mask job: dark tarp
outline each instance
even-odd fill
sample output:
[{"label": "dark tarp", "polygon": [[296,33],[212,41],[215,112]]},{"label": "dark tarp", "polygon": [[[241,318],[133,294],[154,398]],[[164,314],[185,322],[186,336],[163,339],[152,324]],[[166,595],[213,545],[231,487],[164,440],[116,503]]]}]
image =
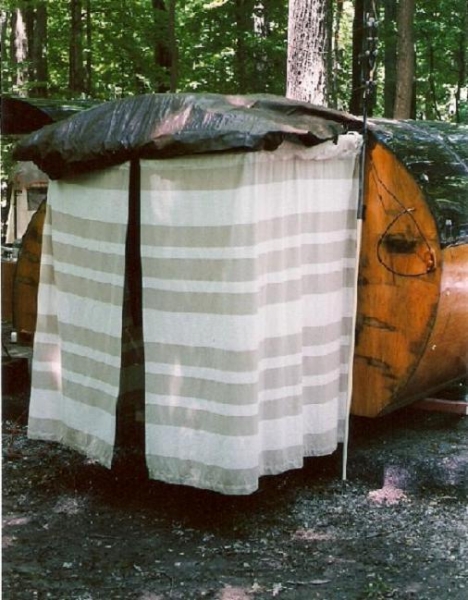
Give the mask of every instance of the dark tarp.
[{"label": "dark tarp", "polygon": [[86,100],[69,100],[71,101],[33,98],[23,98],[2,96],[1,101],[1,135],[23,135],[28,134],[47,125],[69,117],[85,109],[97,104],[96,101]]},{"label": "dark tarp", "polygon": [[[271,95],[227,96],[216,94],[150,94],[104,103],[79,113],[65,120],[42,128],[23,139],[15,148],[14,159],[34,161],[52,180],[141,158],[168,158],[176,156],[233,150],[274,150],[285,140],[294,141],[309,147],[334,138],[348,130],[362,131],[362,120],[349,114]],[[467,126],[438,122],[416,121],[398,121],[371,119],[369,125],[370,134],[378,142],[389,148],[419,184],[438,225],[442,244],[466,242],[468,234],[468,130]]]},{"label": "dark tarp", "polygon": [[468,126],[444,122],[375,120],[371,124],[371,131],[376,140],[390,149],[405,166],[423,191],[429,207],[436,220],[442,245],[457,243],[467,243],[468,239]]},{"label": "dark tarp", "polygon": [[137,158],[166,158],[182,155],[235,150],[274,150],[285,140],[296,141],[308,147],[335,138],[346,131],[348,121],[352,121],[353,117],[334,111],[319,108],[306,103],[269,95],[227,96],[216,94],[150,94],[105,103],[33,133],[19,143],[14,152],[15,160],[32,160],[53,179],[102,168]]}]

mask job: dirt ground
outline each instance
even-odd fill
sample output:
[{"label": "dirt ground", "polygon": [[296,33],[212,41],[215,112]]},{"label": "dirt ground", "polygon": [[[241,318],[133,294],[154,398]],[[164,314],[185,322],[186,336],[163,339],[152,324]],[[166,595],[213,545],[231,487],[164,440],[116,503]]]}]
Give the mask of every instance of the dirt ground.
[{"label": "dirt ground", "polygon": [[341,449],[330,457],[306,460],[303,469],[262,479],[259,491],[249,497],[226,497],[214,493],[147,480],[128,456],[112,472],[59,445],[27,440],[24,418],[9,419],[3,416],[3,600],[41,599],[68,600],[126,599],[145,600],[187,599],[258,600],[270,598],[308,600],[360,600],[369,599],[466,600],[468,593],[468,417],[406,409],[377,420],[352,419],[347,481],[341,481]]}]

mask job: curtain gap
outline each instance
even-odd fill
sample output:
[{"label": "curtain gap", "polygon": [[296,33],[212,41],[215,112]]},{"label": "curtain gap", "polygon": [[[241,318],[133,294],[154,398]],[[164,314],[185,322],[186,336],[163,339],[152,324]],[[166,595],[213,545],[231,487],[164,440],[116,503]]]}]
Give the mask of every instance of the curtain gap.
[{"label": "curtain gap", "polygon": [[124,298],[123,302],[120,386],[116,417],[116,438],[113,468],[124,471],[127,479],[131,468],[131,477],[147,476],[145,456],[145,425],[144,421],[145,389],[142,302],[142,274],[140,245],[141,241],[141,187],[140,164],[138,159],[133,159],[130,163],[130,171],[128,201],[128,221],[125,252]]}]

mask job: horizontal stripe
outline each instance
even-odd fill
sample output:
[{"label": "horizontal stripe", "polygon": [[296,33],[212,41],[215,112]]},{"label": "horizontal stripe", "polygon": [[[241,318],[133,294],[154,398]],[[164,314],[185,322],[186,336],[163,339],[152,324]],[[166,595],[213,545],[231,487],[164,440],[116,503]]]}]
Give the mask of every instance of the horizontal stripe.
[{"label": "horizontal stripe", "polygon": [[310,174],[305,177],[298,177],[291,182],[283,181],[276,184],[267,180],[263,181],[254,179],[255,175],[243,188],[228,184],[223,190],[214,189],[208,180],[202,190],[183,190],[184,182],[167,182],[157,178],[153,190],[141,190],[141,206],[145,224],[167,225],[171,223],[179,227],[202,227],[205,220],[206,227],[238,226],[273,218],[283,218],[294,215],[315,213],[319,220],[320,214],[333,213],[339,218],[341,213],[357,207],[355,190],[358,185],[350,178],[345,181],[336,181],[329,178],[318,181]]},{"label": "horizontal stripe", "polygon": [[[104,210],[102,205],[99,211],[99,218],[91,219],[87,213],[88,207],[84,210],[80,210],[82,216],[74,215],[64,211],[63,199],[60,199],[59,203],[52,207],[51,215],[52,235],[52,240],[54,240],[58,231],[62,234],[69,234],[76,237],[95,241],[99,241],[103,245],[107,242],[117,242],[125,234],[128,217],[128,208],[125,208],[125,212],[121,216],[121,220],[114,222],[109,217],[109,211]],[[126,194],[120,198],[127,204]],[[110,211],[113,212],[116,207]],[[76,202],[75,198],[72,202]]]},{"label": "horizontal stripe", "polygon": [[322,404],[347,392],[347,378],[346,373],[337,374],[337,371],[332,371],[330,377],[326,380],[306,382],[302,380],[289,387],[276,388],[260,390],[258,396],[259,402],[266,405],[296,395],[300,395],[304,404]]},{"label": "horizontal stripe", "polygon": [[205,346],[194,346],[146,341],[145,348],[148,359],[156,363],[178,364],[189,366],[197,366],[210,365],[211,368],[229,371],[249,371],[252,365],[263,359],[278,358],[299,352],[310,352],[311,348],[321,349],[324,345],[335,343],[341,339],[342,331],[349,331],[352,325],[352,319],[348,317],[339,321],[316,327],[306,327],[299,333],[276,337],[271,337],[261,340],[257,348],[253,350],[230,350],[226,348],[217,348]]},{"label": "horizontal stripe", "polygon": [[62,338],[61,347],[64,364],[72,364],[77,372],[81,370],[85,373],[90,373],[91,363],[98,365],[100,369],[104,369],[109,366],[110,371],[105,374],[104,379],[111,375],[114,377],[114,371],[119,371],[121,366],[121,348],[118,337],[109,337],[107,338],[110,342],[103,351],[89,345],[81,345],[76,343],[75,340],[66,340]]},{"label": "horizontal stripe", "polygon": [[[69,368],[67,364],[62,364],[62,373],[63,389],[65,390],[67,385],[88,389],[90,394],[95,394],[98,399],[100,394],[105,395],[110,399],[114,399],[118,392],[119,382],[119,371],[114,369],[112,372],[114,379],[107,380],[89,375],[84,375]],[[83,400],[86,404],[94,406],[99,406],[87,398]],[[75,394],[73,398],[81,401],[79,396]]]},{"label": "horizontal stripe", "polygon": [[150,391],[146,391],[146,404],[148,408],[148,423],[152,420],[152,410],[161,407],[184,409],[191,411],[199,410],[226,417],[245,417],[267,419],[277,419],[284,415],[289,416],[301,414],[307,405],[325,404],[339,397],[341,403],[341,397],[346,398],[347,390],[347,379],[343,377],[338,380],[334,379],[330,382],[321,385],[311,386],[305,386],[300,382],[294,385],[273,390],[265,390],[258,396],[257,401],[245,404],[241,403],[241,399],[239,395],[236,402],[224,403],[218,399],[208,400],[191,396],[184,397],[182,396],[158,395]]},{"label": "horizontal stripe", "polygon": [[[326,233],[347,230],[353,231],[356,215],[355,211],[346,210],[335,213],[324,213],[296,214],[238,225],[234,224],[223,226],[210,226],[206,223],[199,226],[181,226],[176,223],[168,225],[148,224],[142,223],[141,230],[141,240],[142,246],[152,246],[157,240],[157,246],[184,247],[218,247],[241,246],[255,246],[271,240],[277,241],[283,238],[316,232],[322,236]],[[257,216],[253,213],[252,220]]]},{"label": "horizontal stripe", "polygon": [[[148,424],[146,429],[147,433],[146,441],[148,455],[158,455],[182,460],[199,462],[227,469],[250,469],[256,467],[259,461],[259,455],[267,452],[284,451],[284,449],[296,447],[300,451],[306,437],[312,435],[323,436],[328,439],[330,435],[334,435],[336,441],[336,428],[334,424],[326,426],[325,418],[321,419],[323,425],[303,432],[301,417],[294,416],[284,418],[278,421],[258,421],[258,433],[254,432],[250,435],[237,434],[233,426],[230,434],[220,434],[210,431],[184,428],[181,432],[177,427]],[[324,415],[330,414],[329,407],[320,407]],[[233,425],[241,421],[233,419]],[[259,452],[252,452],[252,448],[257,448]],[[261,440],[261,451],[259,446]]]},{"label": "horizontal stripe", "polygon": [[175,458],[156,455],[147,453],[146,460],[149,478],[163,481],[171,484],[191,486],[201,489],[206,489],[226,494],[239,495],[245,495],[250,494],[257,490],[258,486],[259,469],[256,465],[250,469],[241,469],[235,470],[231,468],[227,469],[194,461],[182,460]]},{"label": "horizontal stripe", "polygon": [[207,411],[190,409],[178,407],[147,405],[145,410],[146,416],[146,420],[147,424],[165,425],[173,427],[188,428],[191,430],[198,430],[229,436],[251,436],[256,434],[258,430],[258,421],[250,416],[245,417],[232,415],[226,416],[212,413]]},{"label": "horizontal stripe", "polygon": [[62,339],[65,343],[69,342],[83,349],[82,353],[86,352],[86,348],[92,349],[96,352],[101,352],[104,354],[110,354],[114,356],[118,356],[120,349],[121,332],[117,324],[114,331],[110,331],[107,334],[101,331],[97,331],[93,329],[89,329],[83,326],[79,326],[69,323],[61,323],[60,324],[60,331]]},{"label": "horizontal stripe", "polygon": [[111,241],[103,241],[101,238],[97,239],[93,239],[90,237],[78,236],[60,231],[54,231],[54,244],[57,242],[63,245],[69,245],[69,250],[68,255],[72,255],[75,248],[82,248],[91,252],[104,253],[108,252],[109,255],[124,256],[125,250],[124,239],[117,239],[124,236],[117,236]]},{"label": "horizontal stripe", "polygon": [[58,403],[61,399],[62,380],[61,376],[60,363],[52,363],[44,361],[40,361],[39,359],[34,359],[33,369],[31,378],[32,386],[30,408],[30,413],[34,405],[37,394],[36,395],[36,390],[45,391],[52,395],[56,392],[59,392]]},{"label": "horizontal stripe", "polygon": [[[259,273],[255,277],[255,272],[245,273],[243,281],[215,280],[165,279],[153,278],[144,276],[144,288],[155,293],[161,292],[193,294],[201,293],[210,294],[259,294],[268,286],[283,284],[290,281],[302,281],[310,277],[330,277],[331,273],[345,273],[351,271],[354,275],[354,261],[350,258],[349,261],[344,260],[342,264],[333,263],[329,266],[323,265],[306,266],[281,270]],[[345,287],[351,287],[345,282]],[[207,273],[208,278],[211,273]]]},{"label": "horizontal stripe", "polygon": [[120,354],[115,357],[111,355],[100,356],[91,347],[88,355],[82,355],[70,351],[64,348],[61,355],[63,372],[68,371],[73,372],[76,376],[80,376],[87,380],[99,380],[102,384],[109,383],[114,387],[118,386],[120,375]]},{"label": "horizontal stripe", "polygon": [[146,389],[153,394],[174,397],[200,398],[221,403],[234,404],[255,404],[257,401],[257,396],[258,386],[251,384],[231,384],[211,382],[206,380],[185,377],[185,378],[163,375],[154,375],[148,372],[146,375]]},{"label": "horizontal stripe", "polygon": [[[41,285],[57,285],[60,291],[68,291],[65,285],[69,278],[75,278],[78,282],[77,285],[86,293],[88,289],[92,291],[96,294],[94,290],[98,289],[95,284],[109,287],[113,286],[118,288],[120,296],[124,281],[123,257],[121,261],[112,260],[108,257],[106,262],[103,264],[98,260],[94,260],[95,256],[88,253],[88,267],[81,267],[68,262],[54,261],[53,265],[44,264],[41,269]],[[74,279],[70,279],[73,283]]]},{"label": "horizontal stripe", "polygon": [[[128,212],[127,201],[129,178],[129,163],[98,171],[94,171],[61,180],[54,180],[49,182],[48,199],[50,205],[65,211],[67,215],[81,217],[85,211],[87,217],[91,220],[102,219],[102,214],[107,214],[107,220],[121,222]],[[86,211],[82,210],[85,205]]]},{"label": "horizontal stripe", "polygon": [[77,298],[84,298],[88,300],[92,299],[110,305],[121,306],[123,302],[123,278],[121,283],[117,282],[114,284],[92,280],[88,278],[75,276],[71,274],[63,272],[60,273],[56,271],[56,282],[61,294],[70,294]]},{"label": "horizontal stripe", "polygon": [[113,443],[109,443],[94,435],[89,434],[70,427],[58,420],[50,420],[30,417],[28,425],[28,437],[32,439],[58,442],[82,453],[84,453],[90,458],[109,468],[111,467],[113,452]]},{"label": "horizontal stripe", "polygon": [[[160,343],[177,344],[188,346],[207,346],[234,351],[243,351],[257,348],[262,337],[267,334],[272,338],[301,334],[303,329],[325,326],[351,316],[353,310],[352,293],[343,294],[341,290],[337,293],[313,296],[313,304],[304,304],[302,298],[289,303],[286,308],[283,304],[269,305],[259,308],[258,313],[249,315],[219,315],[199,313],[181,313],[161,312],[143,309],[144,332],[145,340],[156,340]],[[268,324],[268,329],[264,330],[264,324]]]},{"label": "horizontal stripe", "polygon": [[[172,407],[190,410],[200,410],[222,416],[245,417],[256,417],[262,409],[263,402],[246,404],[236,403],[223,403],[216,400],[208,400],[197,397],[170,396],[166,394],[162,395],[155,394],[154,392],[146,390],[146,405],[150,411],[153,406],[156,410],[159,407]],[[283,401],[286,396],[278,401]]]},{"label": "horizontal stripe", "polygon": [[[111,250],[107,244],[99,251],[95,249],[76,247],[75,245],[71,250],[69,245],[58,241],[54,243],[54,254],[55,258],[54,263],[60,271],[60,265],[65,264],[76,269],[82,268],[87,270],[90,269],[96,270],[101,273],[105,273],[113,275],[120,279],[124,274],[124,246],[120,247],[118,253],[112,254]],[[68,256],[68,262],[64,262],[64,256]]]},{"label": "horizontal stripe", "polygon": [[97,334],[109,335],[121,338],[122,306],[118,304],[118,300],[114,303],[107,303],[95,298],[91,298],[85,295],[81,296],[76,296],[70,293],[59,294],[57,307],[60,325],[60,332],[62,332],[62,326],[67,322],[77,328],[81,328],[87,331],[94,330]]},{"label": "horizontal stripe", "polygon": [[79,429],[84,433],[92,436],[96,436],[110,444],[113,443],[115,435],[115,410],[107,411],[97,404],[91,403],[86,403],[69,396],[64,391],[61,404],[63,421],[69,427]]},{"label": "horizontal stripe", "polygon": [[45,387],[38,387],[32,391],[31,401],[35,400],[30,407],[30,416],[38,419],[43,418],[47,420],[61,419],[66,426],[76,428],[79,422],[82,431],[87,434],[98,437],[110,444],[113,443],[114,438],[115,420],[115,412],[109,412],[98,406],[91,403],[86,403],[67,396],[67,394],[53,389],[49,393]]},{"label": "horizontal stripe", "polygon": [[[337,272],[324,275],[310,275],[298,280],[266,285],[255,293],[237,294],[220,293],[216,294],[174,292],[162,290],[145,289],[145,295],[144,304],[145,310],[158,310],[167,312],[186,313],[201,313],[235,315],[245,315],[257,313],[258,309],[268,304],[279,304],[297,300],[308,295],[325,294],[340,290],[347,281],[351,287],[354,275],[353,269],[344,269],[343,272]],[[145,278],[143,287],[147,288]]]},{"label": "horizontal stripe", "polygon": [[[62,373],[61,378],[59,373],[54,373],[51,369],[41,370],[39,364],[35,366],[33,381],[34,387],[43,390],[60,390],[71,399],[81,405],[100,409],[112,416],[115,412],[116,403],[118,392],[118,388],[112,389],[95,380],[89,380],[85,383],[79,383],[70,379],[71,374]],[[62,408],[57,407],[58,412],[65,416]],[[107,392],[106,390],[99,388],[107,388]],[[93,387],[89,386],[93,383]]]},{"label": "horizontal stripe", "polygon": [[[164,161],[142,160],[142,187],[154,189],[156,177],[170,181],[175,180],[184,191],[191,189],[196,190],[205,189],[208,177],[213,189],[224,189],[226,184],[241,187],[243,182],[237,175],[239,171],[248,172],[254,170],[258,180],[264,172],[264,177],[275,182],[294,181],[313,169],[315,178],[330,176],[329,161],[333,157],[334,172],[332,176],[349,178],[349,162],[353,168],[358,150],[352,141],[341,135],[336,144],[326,142],[310,148],[288,148],[284,146],[272,152],[263,151],[252,153],[237,153],[231,152],[220,155],[188,156]],[[245,185],[252,181],[251,177],[245,177]],[[338,168],[339,163],[345,163],[343,168]],[[296,169],[290,168],[294,162]]]},{"label": "horizontal stripe", "polygon": [[256,293],[267,285],[276,284],[291,280],[298,280],[308,275],[325,276],[331,272],[337,272],[344,269],[351,269],[354,273],[354,259],[345,259],[340,263],[336,262],[328,264],[314,264],[302,266],[291,267],[286,270],[274,270],[263,273],[259,272],[255,277],[255,272],[245,273],[243,281],[233,281],[220,279],[219,281],[213,280],[210,272],[206,273],[207,279],[163,279],[144,276],[145,289],[191,293],[230,293],[234,294],[247,293]]},{"label": "horizontal stripe", "polygon": [[[307,388],[311,388],[310,401],[318,401],[319,389],[328,389],[331,385],[334,390],[338,387],[340,374],[338,369],[330,370],[333,365],[323,364],[318,366],[327,369],[313,374],[304,373],[301,365],[295,365],[281,369],[271,369],[258,373],[258,382],[252,383],[229,383],[225,381],[216,381],[195,377],[157,374],[146,371],[146,389],[152,394],[159,396],[167,396],[175,399],[180,397],[191,398],[198,398],[222,404],[242,405],[249,404],[257,404],[260,395],[274,389],[282,390],[300,384],[305,388],[303,401],[307,403]],[[148,403],[152,397],[148,396]]]},{"label": "horizontal stripe", "polygon": [[[218,402],[209,402],[191,398],[177,398],[177,405],[173,398],[161,397],[155,403],[155,396],[152,394],[146,406],[146,422],[149,424],[175,426],[193,429],[198,429],[222,435],[252,435],[258,432],[258,422],[266,420],[280,420],[286,417],[296,416],[301,417],[307,404],[304,400],[308,392],[307,387],[303,395],[302,390],[296,395],[283,397],[273,401],[264,402],[245,405],[222,404]],[[330,403],[330,396],[320,396],[315,388],[312,405]],[[324,388],[327,393],[331,390]]]},{"label": "horizontal stripe", "polygon": [[255,384],[262,383],[265,378],[272,380],[270,373],[285,373],[287,369],[298,371],[298,380],[303,374],[312,375],[317,375],[329,372],[332,366],[340,363],[341,356],[348,356],[338,344],[337,348],[319,353],[316,348],[311,348],[311,356],[307,356],[307,348],[298,348],[297,353],[269,358],[251,354],[253,360],[241,370],[234,370],[228,363],[224,369],[221,365],[215,368],[213,364],[205,361],[195,366],[188,366],[183,364],[177,359],[171,362],[167,362],[167,357],[162,357],[164,362],[154,362],[153,357],[148,355],[146,366],[147,374],[195,378],[213,382],[231,384]]},{"label": "horizontal stripe", "polygon": [[340,269],[345,265],[349,268],[354,268],[355,262],[355,246],[346,241],[326,244],[325,247],[307,244],[290,248],[286,248],[248,258],[199,259],[198,257],[181,259],[173,258],[145,258],[143,269],[145,280],[156,278],[163,280],[233,282],[255,281],[260,285],[267,276],[273,273],[286,273],[290,271],[296,271],[300,274],[326,274],[331,271]]},{"label": "horizontal stripe", "polygon": [[32,417],[30,414],[28,421],[28,438],[33,439],[48,441],[61,442],[63,436],[64,424],[59,420],[36,417]]},{"label": "horizontal stripe", "polygon": [[[264,254],[277,250],[279,246],[278,240],[272,239],[249,246],[213,246],[187,247],[165,246],[153,244],[141,246],[142,257],[146,260],[152,258],[171,259],[175,258],[184,259],[205,259],[209,260],[220,259],[230,260],[248,258],[256,258]],[[281,239],[281,246],[286,247],[292,247],[301,244],[314,244],[317,257],[324,256],[326,261],[326,244],[347,241],[352,247],[356,248],[356,235],[354,230],[344,229],[323,233],[317,232],[306,234],[301,234]]]}]

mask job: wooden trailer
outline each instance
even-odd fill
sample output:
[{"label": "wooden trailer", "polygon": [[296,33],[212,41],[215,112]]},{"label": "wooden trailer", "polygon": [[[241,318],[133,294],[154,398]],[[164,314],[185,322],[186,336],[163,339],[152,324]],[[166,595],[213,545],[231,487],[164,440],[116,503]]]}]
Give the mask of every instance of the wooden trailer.
[{"label": "wooden trailer", "polygon": [[375,121],[371,125],[365,176],[365,205],[359,275],[357,326],[354,365],[353,414],[374,417],[426,396],[454,381],[465,378],[468,372],[468,126],[419,121]]},{"label": "wooden trailer", "polygon": [[[364,186],[364,213],[360,256],[352,405],[352,414],[368,417],[376,417],[428,395],[452,382],[466,377],[468,368],[468,127],[439,122],[372,120],[369,126]],[[82,155],[76,158],[41,155],[51,143],[44,136],[41,148],[34,140],[18,152],[19,157],[35,160],[55,177],[68,159],[75,169],[94,168],[99,160],[103,166],[125,159],[127,139],[117,150],[100,157]],[[298,129],[297,115],[306,112],[329,126],[362,132],[361,120],[347,114],[295,102],[289,110],[296,118],[293,136],[305,139],[314,137],[311,132]],[[230,146],[233,138],[218,145],[205,143],[205,150],[196,135],[189,143],[182,144],[172,122],[160,144],[159,153],[167,157],[169,146],[176,155],[193,152],[194,145],[198,144],[197,152],[225,150],[243,143],[238,139]],[[272,130],[265,139],[273,140],[279,134]],[[167,140],[171,135],[176,143],[168,146]]]},{"label": "wooden trailer", "polygon": [[[47,191],[48,177],[30,163],[18,162],[12,173],[10,206],[6,238],[5,243],[10,244],[22,239],[19,260],[2,260],[2,316],[4,320],[11,322],[21,341],[30,341],[35,331],[37,307],[37,291],[39,279],[42,228],[45,210],[45,203],[38,207]],[[85,100],[73,100],[69,101],[31,98],[23,98],[1,95],[1,136],[8,139],[19,140],[24,136],[43,127],[67,118],[85,109],[96,105],[97,101]]]}]

